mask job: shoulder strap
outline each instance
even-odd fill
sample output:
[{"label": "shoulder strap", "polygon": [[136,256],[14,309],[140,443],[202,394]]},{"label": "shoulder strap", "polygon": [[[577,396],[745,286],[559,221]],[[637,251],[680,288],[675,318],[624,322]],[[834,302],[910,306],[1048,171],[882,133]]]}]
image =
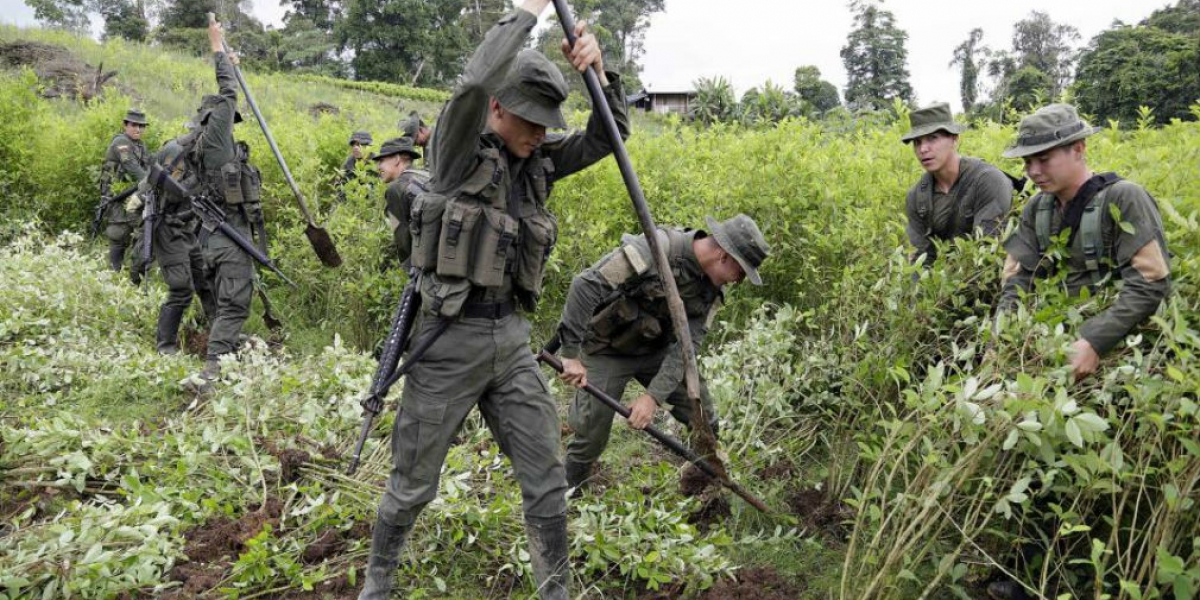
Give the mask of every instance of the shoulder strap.
[{"label": "shoulder strap", "polygon": [[1054,211],[1055,196],[1048,194],[1038,198],[1038,204],[1034,207],[1035,211],[1035,230],[1038,247],[1038,254],[1044,257],[1050,246],[1052,212]]},{"label": "shoulder strap", "polygon": [[1119,176],[1112,172],[1102,174],[1103,186],[1085,208],[1081,220],[1079,234],[1085,257],[1085,265],[1088,271],[1092,272],[1093,282],[1099,284],[1104,275],[1100,259],[1105,255],[1105,248],[1101,223],[1108,211],[1108,202],[1107,193],[1113,184],[1121,180]]}]

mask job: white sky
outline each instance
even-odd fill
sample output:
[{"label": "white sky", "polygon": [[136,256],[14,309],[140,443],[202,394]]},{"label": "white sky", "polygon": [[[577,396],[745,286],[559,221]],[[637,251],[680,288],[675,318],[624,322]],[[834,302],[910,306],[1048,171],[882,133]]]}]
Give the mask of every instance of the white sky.
[{"label": "white sky", "polygon": [[[795,67],[811,63],[842,92],[846,78],[839,53],[852,24],[847,2],[840,0],[766,0],[735,2],[724,0],[666,0],[666,11],[653,17],[647,34],[642,79],[650,90],[667,91],[689,89],[698,77],[725,76],[740,93],[769,79],[790,90]],[[959,107],[958,72],[948,66],[954,47],[962,42],[972,28],[979,27],[984,31],[983,43],[997,49],[1010,49],[1013,24],[1035,10],[1045,10],[1055,22],[1073,24],[1081,33],[1081,45],[1118,19],[1133,24],[1174,0],[913,0],[885,0],[883,7],[895,13],[897,25],[908,33],[908,64],[912,85],[921,105],[943,100]],[[0,0],[0,23],[33,24],[32,11],[20,0]],[[275,0],[254,0],[254,13],[266,23],[279,25],[285,9]]]}]

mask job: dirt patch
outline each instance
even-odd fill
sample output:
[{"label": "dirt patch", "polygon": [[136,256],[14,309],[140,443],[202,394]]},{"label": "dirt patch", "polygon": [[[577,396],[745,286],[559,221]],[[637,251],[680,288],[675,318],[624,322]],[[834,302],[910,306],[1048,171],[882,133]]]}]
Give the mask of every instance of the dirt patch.
[{"label": "dirt patch", "polygon": [[173,590],[163,597],[174,599],[194,598],[218,585],[225,577],[234,560],[245,548],[246,542],[260,533],[267,523],[276,528],[283,508],[282,502],[276,498],[269,498],[267,502],[235,520],[224,516],[215,517],[185,532],[184,537],[186,541],[184,552],[188,560],[174,567],[168,574],[171,580],[181,582],[183,586]]},{"label": "dirt patch", "polygon": [[0,45],[0,64],[11,68],[30,67],[35,71],[41,84],[40,94],[47,98],[77,98],[85,102],[102,95],[105,85],[116,75],[116,71],[103,72],[103,63],[98,67],[94,67],[80,60],[64,47],[45,43],[21,40]]},{"label": "dirt patch", "polygon": [[258,438],[256,442],[280,462],[280,476],[281,484],[293,483],[301,477],[301,468],[306,464],[312,461],[312,455],[305,451],[294,448],[282,448],[272,441],[265,438]]},{"label": "dirt patch", "polygon": [[372,524],[367,521],[358,521],[350,528],[345,537],[348,539],[369,539],[372,534]]},{"label": "dirt patch", "polygon": [[316,564],[321,562],[325,559],[340,552],[344,545],[343,541],[337,530],[333,529],[327,529],[318,539],[307,546],[301,557],[302,561],[306,564]]},{"label": "dirt patch", "polygon": [[758,470],[758,476],[763,480],[769,481],[780,480],[790,480],[794,478],[799,474],[799,470],[793,462],[787,459],[784,459]]},{"label": "dirt patch", "polygon": [[183,335],[184,349],[187,354],[203,358],[207,356],[208,336],[207,330],[193,325],[188,325],[184,327]]},{"label": "dirt patch", "polygon": [[700,600],[796,600],[808,587],[804,585],[787,581],[771,568],[763,567],[756,567],[739,571],[733,580],[720,580],[710,589],[699,596]]},{"label": "dirt patch", "polygon": [[679,488],[682,495],[690,497],[700,496],[706,492],[706,490],[717,485],[715,480],[693,464],[689,463],[682,470],[680,476]]},{"label": "dirt patch", "polygon": [[703,498],[700,508],[688,516],[688,521],[702,531],[707,531],[710,527],[720,524],[732,515],[730,505],[725,496],[715,488]]},{"label": "dirt patch", "polygon": [[840,539],[846,535],[846,528],[844,522],[854,517],[849,507],[836,498],[831,498],[826,491],[811,488],[791,493],[786,500],[791,511],[800,518],[807,528]]},{"label": "dirt patch", "polygon": [[334,115],[338,115],[342,112],[338,106],[324,102],[318,102],[309,106],[308,111],[312,117],[317,118],[324,114]]}]

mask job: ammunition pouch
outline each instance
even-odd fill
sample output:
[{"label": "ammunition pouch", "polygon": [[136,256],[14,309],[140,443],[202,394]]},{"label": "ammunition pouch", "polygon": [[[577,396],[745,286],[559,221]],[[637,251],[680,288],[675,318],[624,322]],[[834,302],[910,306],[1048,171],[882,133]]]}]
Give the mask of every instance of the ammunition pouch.
[{"label": "ammunition pouch", "polygon": [[219,179],[220,189],[224,198],[225,203],[232,205],[239,205],[245,202],[242,186],[242,164],[236,160],[221,167],[219,173]]},{"label": "ammunition pouch", "polygon": [[240,185],[242,196],[247,204],[256,204],[261,202],[261,196],[262,180],[260,171],[256,167],[244,162],[241,165]]},{"label": "ammunition pouch", "polygon": [[438,244],[438,253],[436,267],[437,273],[445,277],[465,278],[470,275],[476,245],[476,230],[484,208],[477,202],[470,199],[455,198],[446,203]]},{"label": "ammunition pouch", "polygon": [[545,271],[545,266],[557,240],[558,230],[557,220],[551,213],[539,205],[535,213],[521,220],[521,242],[517,259],[517,264],[514,283],[520,289],[530,294],[534,302],[540,297]]},{"label": "ammunition pouch", "polygon": [[437,267],[439,255],[438,251],[443,215],[446,208],[447,196],[427,191],[414,199],[410,212],[409,225],[412,242],[412,253],[410,259],[413,267],[423,270],[431,270]]},{"label": "ammunition pouch", "polygon": [[450,318],[457,317],[462,311],[472,288],[470,281],[463,278],[444,277],[434,272],[427,271],[420,274],[419,289],[422,310],[429,314],[439,317]]},{"label": "ammunition pouch", "polygon": [[473,284],[485,287],[501,286],[509,263],[508,256],[518,238],[519,226],[518,222],[503,211],[488,207],[483,209],[471,269],[470,278]]}]

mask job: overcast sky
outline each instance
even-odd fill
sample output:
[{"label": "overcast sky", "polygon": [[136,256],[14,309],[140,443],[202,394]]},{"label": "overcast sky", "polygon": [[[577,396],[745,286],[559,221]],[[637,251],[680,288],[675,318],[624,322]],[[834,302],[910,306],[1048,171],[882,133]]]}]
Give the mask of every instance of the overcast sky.
[{"label": "overcast sky", "polygon": [[[839,53],[853,22],[846,2],[839,0],[760,0],[756,2],[720,0],[666,0],[666,11],[653,16],[646,38],[643,79],[649,90],[670,91],[689,89],[698,77],[725,76],[740,93],[769,79],[790,89],[795,67],[813,63],[842,93],[846,77]],[[1117,20],[1133,24],[1174,0],[930,0],[885,0],[883,7],[894,12],[898,26],[908,33],[908,65],[913,88],[921,105],[943,100],[959,107],[958,73],[948,66],[954,47],[961,43],[973,27],[983,28],[985,44],[998,49],[1010,49],[1013,24],[1035,10],[1047,11],[1055,22],[1072,24],[1081,31],[1081,45]],[[0,23],[32,24],[32,11],[20,0],[0,0]],[[277,0],[254,0],[254,13],[266,23],[279,25],[284,11]]]}]

